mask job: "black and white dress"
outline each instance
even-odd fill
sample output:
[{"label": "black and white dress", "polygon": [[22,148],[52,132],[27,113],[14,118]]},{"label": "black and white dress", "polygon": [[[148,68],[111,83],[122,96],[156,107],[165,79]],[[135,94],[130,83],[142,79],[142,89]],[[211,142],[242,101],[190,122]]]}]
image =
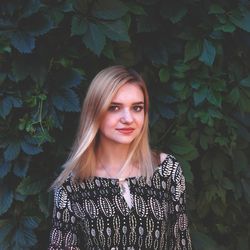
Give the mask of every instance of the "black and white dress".
[{"label": "black and white dress", "polygon": [[145,178],[141,178],[131,177],[126,179],[129,187],[132,204],[132,206],[128,205],[120,191],[118,180],[114,179],[99,177],[94,177],[79,183],[75,182],[69,177],[64,184],[55,190],[53,217],[50,237],[49,250],[72,250],[123,249],[129,250],[164,249],[170,250],[179,249],[192,249],[188,228],[188,221],[186,211],[186,205],[185,180],[180,165],[173,156],[167,155],[166,159],[158,166],[148,184]]}]

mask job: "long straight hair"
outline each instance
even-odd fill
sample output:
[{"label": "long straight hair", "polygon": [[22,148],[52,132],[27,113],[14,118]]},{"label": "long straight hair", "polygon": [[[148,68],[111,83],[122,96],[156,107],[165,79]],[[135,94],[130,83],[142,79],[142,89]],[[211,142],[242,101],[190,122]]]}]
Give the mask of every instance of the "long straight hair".
[{"label": "long straight hair", "polygon": [[148,137],[148,120],[149,98],[145,82],[137,72],[131,69],[119,65],[109,67],[99,72],[92,81],[87,92],[82,108],[77,135],[70,154],[67,160],[63,165],[64,169],[54,182],[51,187],[59,186],[71,175],[76,180],[82,180],[94,176],[97,164],[96,153],[96,149],[98,146],[98,133],[101,121],[108,109],[112,100],[119,89],[121,87],[126,84],[134,84],[139,86],[143,92],[144,96],[144,123],[141,132],[133,141],[130,146],[127,159],[123,166],[124,167],[132,163],[137,165],[139,168],[141,176],[145,176],[148,180],[153,173],[155,161],[154,160],[150,149]]}]

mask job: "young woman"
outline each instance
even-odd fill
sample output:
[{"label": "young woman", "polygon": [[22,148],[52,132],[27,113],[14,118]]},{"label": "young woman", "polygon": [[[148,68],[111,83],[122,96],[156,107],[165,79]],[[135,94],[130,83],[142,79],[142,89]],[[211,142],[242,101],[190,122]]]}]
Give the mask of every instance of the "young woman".
[{"label": "young woman", "polygon": [[150,150],[148,139],[148,114],[149,102],[146,86],[140,75],[134,71],[121,66],[113,66],[100,71],[91,83],[83,105],[78,132],[69,158],[64,165],[64,169],[54,183],[55,192],[53,218],[50,240],[49,250],[68,249],[74,250],[103,249],[191,249],[191,241],[189,237],[185,198],[185,181],[179,164],[173,156],[166,154],[157,155]]}]

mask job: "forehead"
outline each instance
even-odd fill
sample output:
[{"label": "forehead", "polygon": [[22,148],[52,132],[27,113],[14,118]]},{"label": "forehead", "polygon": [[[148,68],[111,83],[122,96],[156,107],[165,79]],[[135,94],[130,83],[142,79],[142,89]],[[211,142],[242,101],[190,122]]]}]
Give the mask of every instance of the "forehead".
[{"label": "forehead", "polygon": [[130,83],[128,83],[120,87],[115,95],[112,100],[112,102],[143,102],[144,100],[144,95],[142,90],[140,86],[136,84]]}]

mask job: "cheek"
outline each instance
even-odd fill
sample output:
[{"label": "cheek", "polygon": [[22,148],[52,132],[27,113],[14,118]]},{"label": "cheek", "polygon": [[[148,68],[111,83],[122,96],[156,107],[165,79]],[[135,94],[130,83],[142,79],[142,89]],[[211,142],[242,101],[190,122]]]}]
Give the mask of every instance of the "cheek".
[{"label": "cheek", "polygon": [[137,122],[138,126],[142,127],[144,123],[144,118],[145,118],[144,114],[141,114],[141,115],[137,117]]},{"label": "cheek", "polygon": [[115,122],[115,120],[114,116],[110,115],[106,115],[103,119],[100,125],[100,129],[103,130],[104,130],[113,126],[114,126]]}]

